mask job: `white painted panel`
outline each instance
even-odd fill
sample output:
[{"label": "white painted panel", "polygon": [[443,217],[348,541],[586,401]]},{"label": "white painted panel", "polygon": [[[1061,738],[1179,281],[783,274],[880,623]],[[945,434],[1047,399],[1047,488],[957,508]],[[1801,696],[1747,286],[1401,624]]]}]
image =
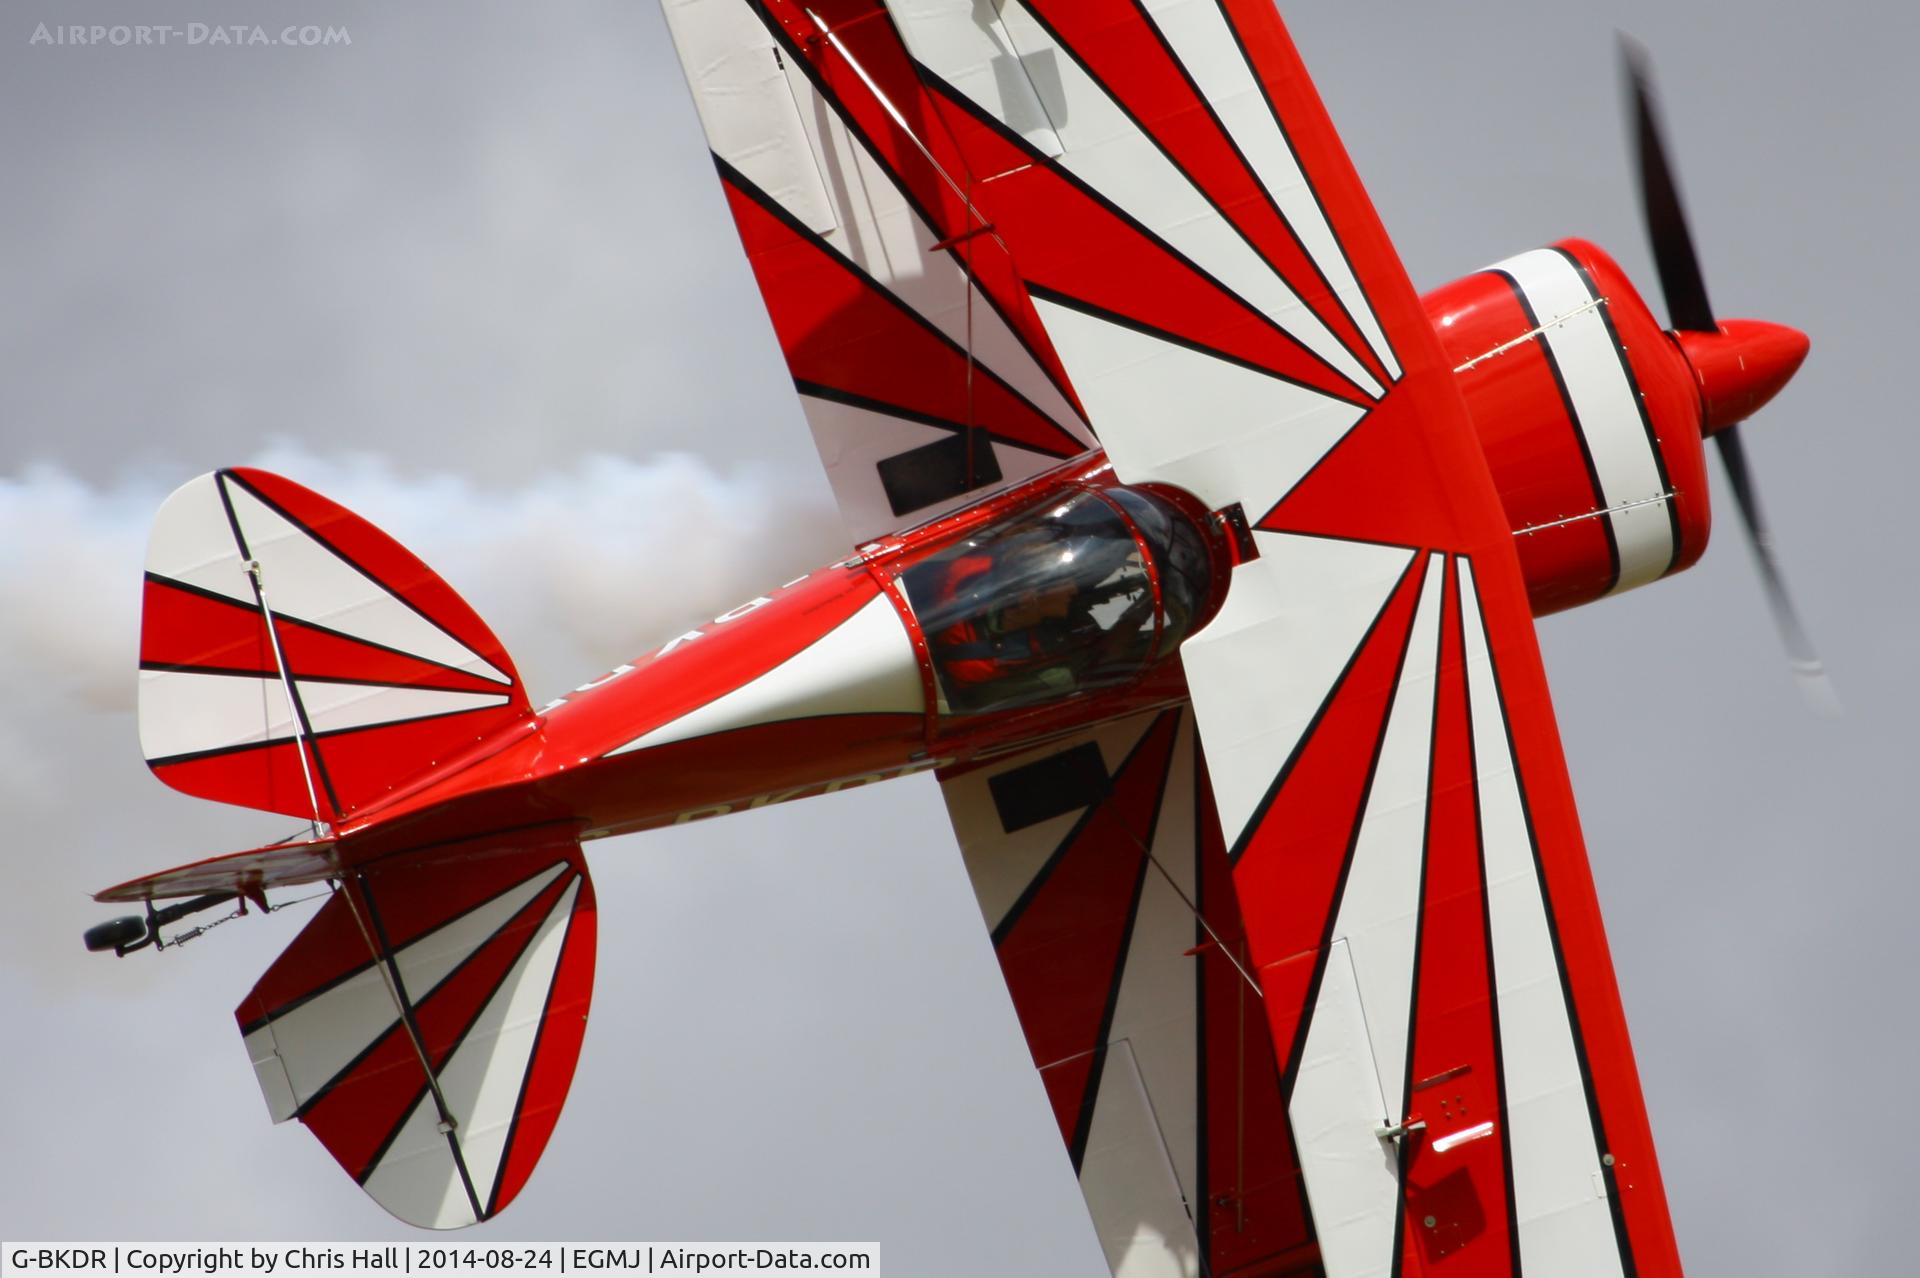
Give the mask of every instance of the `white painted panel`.
[{"label": "white painted panel", "polygon": [[894,180],[869,151],[807,85],[803,93],[816,106],[809,134],[819,148],[841,226],[824,238],[962,349],[972,349],[975,360],[1026,397],[1041,413],[1087,443],[1091,440],[1067,401],[983,295],[972,287],[963,268],[967,251],[982,257],[1005,253],[992,236],[975,237],[970,248],[957,255],[932,249],[940,237],[913,209]]},{"label": "white painted panel", "polygon": [[[1035,89],[1029,64],[1021,57],[992,4],[983,0],[890,0],[886,7],[913,57],[973,101],[980,104],[1044,154],[1057,157],[1063,149]],[[1041,75],[1057,74],[1049,61],[1040,63]]]},{"label": "white painted panel", "polygon": [[1161,1101],[1149,1093],[1129,1041],[1119,1038],[1110,1044],[1103,1066],[1080,1179],[1092,1219],[1114,1278],[1200,1278],[1199,1244],[1156,1119]]},{"label": "white painted panel", "polygon": [[[1660,476],[1657,454],[1642,416],[1637,394],[1599,309],[1590,307],[1595,297],[1575,266],[1557,250],[1539,248],[1490,267],[1509,275],[1526,295],[1559,370],[1599,480],[1603,501],[1609,508],[1661,498],[1668,491]],[[1656,580],[1670,567],[1674,551],[1671,518],[1664,502],[1608,514],[1620,555],[1620,575],[1615,592]]]},{"label": "white painted panel", "polygon": [[1194,80],[1253,171],[1393,379],[1401,375],[1397,361],[1297,160],[1227,21],[1219,0],[1147,0],[1146,9]]},{"label": "white painted panel", "polygon": [[149,535],[146,570],[255,606],[256,601],[218,491],[216,475],[208,472],[175,490],[160,507]]},{"label": "white painted panel", "polygon": [[1157,146],[1046,32],[1019,0],[1004,0],[1001,17],[1017,48],[1028,58],[1050,52],[1060,73],[1058,86],[1037,85],[1066,152],[1059,159],[1069,171],[1162,238],[1371,396],[1379,397],[1383,389],[1350,352]]},{"label": "white painted panel", "polygon": [[497,694],[296,680],[296,688],[313,730],[319,733],[371,726],[425,717],[508,705],[509,699],[505,693]]},{"label": "white painted panel", "polygon": [[[168,671],[141,671],[139,717],[143,754],[150,759],[294,737],[296,725],[278,676],[246,676]],[[458,692],[296,680],[296,687],[315,733],[371,726],[425,716],[507,705],[506,694]]]},{"label": "white painted panel", "polygon": [[[859,407],[803,394],[801,402],[842,516],[855,545],[911,524],[917,524],[982,500],[989,490],[975,490],[904,515],[895,517],[876,468],[879,461],[950,436],[950,432]],[[994,440],[991,446],[1002,472],[1002,487],[1022,481],[1060,464],[1059,459]]]},{"label": "white painted panel", "polygon": [[323,625],[361,639],[506,684],[506,676],[363,573],[353,567],[234,482],[226,487],[252,557],[262,564],[262,585],[273,613]]},{"label": "white painted panel", "polygon": [[1332,935],[1347,942],[1375,1053],[1377,1074],[1391,1115],[1396,1121],[1405,1087],[1425,841],[1441,607],[1445,577],[1445,556],[1433,553],[1429,559],[1401,673],[1362,818]]},{"label": "white painted panel", "polygon": [[1115,772],[1155,717],[1149,714],[1104,725],[1015,755],[992,767],[970,772],[943,783],[942,794],[988,931],[997,926],[1086,810],[1079,808],[1008,834],[1003,828],[989,788],[990,778],[1094,740],[1109,775]]},{"label": "white painted panel", "polygon": [[773,37],[752,10],[739,0],[665,0],[662,6],[710,148],[818,234],[832,229],[835,222],[828,195],[804,133],[798,108]]},{"label": "white painted panel", "polygon": [[[293,1106],[275,1112],[276,1122],[291,1116],[365,1049],[399,1023],[399,1013],[382,969],[372,967],[282,1014],[245,1036],[250,1055],[257,1065],[269,1056],[277,1057],[284,1070]],[[426,1001],[441,982],[542,891],[566,867],[558,863],[521,884],[425,934],[396,952],[395,960],[409,996],[416,1006]],[[275,1105],[275,1092],[262,1077],[270,1108]]]},{"label": "white painted panel", "polygon": [[1393,1273],[1393,1240],[1401,1203],[1396,1146],[1377,1135],[1388,1110],[1374,1066],[1375,1058],[1347,944],[1336,941],[1331,947],[1288,1110],[1327,1278],[1370,1278]]},{"label": "white painted panel", "polygon": [[1249,520],[1257,521],[1364,416],[1364,409],[1272,376],[1058,304],[1036,299],[1036,307],[1119,476],[1129,484],[1155,480],[1180,486],[1215,508],[1243,502]]},{"label": "white painted panel", "polygon": [[1125,1040],[1181,1190],[1190,1197],[1198,1192],[1198,1077],[1196,959],[1187,953],[1197,944],[1195,916],[1189,904],[1195,892],[1192,736],[1183,715],[1152,846],[1154,861],[1147,869],[1109,1032],[1110,1040]]},{"label": "white painted panel", "polygon": [[616,754],[754,725],[815,716],[872,713],[925,714],[926,699],[918,662],[902,621],[888,596],[881,593],[831,632],[761,676],[609,753]]},{"label": "white painted panel", "polygon": [[293,734],[293,717],[282,682],[276,677],[235,676],[147,670],[139,674],[138,721],[143,756],[151,760],[257,742],[290,738]]},{"label": "white painted panel", "polygon": [[1287,534],[1254,532],[1260,558],[1237,566],[1221,613],[1182,647],[1182,656],[1226,840],[1231,848],[1387,601],[1415,552],[1399,548]]},{"label": "white painted panel", "polygon": [[1617,1278],[1623,1271],[1601,1172],[1600,1155],[1576,1055],[1571,1014],[1561,981],[1540,878],[1470,568],[1461,562],[1461,600],[1492,947],[1514,1199],[1523,1270],[1579,1278]]},{"label": "white painted panel", "polygon": [[465,1163],[484,1210],[490,1202],[556,971],[581,883],[577,875],[557,902],[440,1075],[441,1086],[449,1108],[458,1121],[457,1135]]},{"label": "white painted panel", "polygon": [[439,1129],[438,1109],[431,1091],[420,1100],[362,1187],[387,1211],[404,1222],[429,1229],[458,1229],[477,1222],[456,1164],[448,1136]]}]

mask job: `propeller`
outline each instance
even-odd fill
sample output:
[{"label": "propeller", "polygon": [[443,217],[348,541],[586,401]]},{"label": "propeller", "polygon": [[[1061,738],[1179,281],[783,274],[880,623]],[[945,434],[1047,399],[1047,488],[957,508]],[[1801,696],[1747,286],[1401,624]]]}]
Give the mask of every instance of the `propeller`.
[{"label": "propeller", "polygon": [[1809,347],[1805,335],[1781,325],[1749,320],[1717,321],[1710,303],[1657,111],[1648,56],[1643,48],[1623,35],[1620,42],[1631,102],[1636,167],[1642,210],[1675,338],[1693,367],[1703,395],[1703,433],[1713,439],[1725,469],[1738,513],[1757,561],[1773,618],[1804,696],[1815,710],[1831,714],[1840,706],[1824,667],[1793,604],[1757,494],[1738,425],[1772,398],[1796,372]]}]

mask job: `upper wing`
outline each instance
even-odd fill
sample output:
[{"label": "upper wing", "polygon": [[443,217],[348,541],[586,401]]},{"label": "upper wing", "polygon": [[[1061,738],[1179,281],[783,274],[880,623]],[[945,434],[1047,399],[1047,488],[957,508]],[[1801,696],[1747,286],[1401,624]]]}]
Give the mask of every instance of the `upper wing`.
[{"label": "upper wing", "polygon": [[[1093,6],[1050,0],[1000,2],[996,55],[947,13],[920,19],[903,0],[894,8],[920,61],[928,101],[976,172],[1005,172],[981,197],[982,211],[1004,233],[1079,399],[1124,481],[1175,483],[1218,509],[1243,508],[1257,555],[1236,566],[1224,611],[1182,652],[1327,1273],[1419,1272],[1466,1252],[1476,1274],[1678,1274],[1677,1253],[1516,556],[1492,481],[1437,341],[1277,17],[1261,0]],[[1059,154],[1034,141],[1014,95],[992,89],[1018,71],[1044,107]]]},{"label": "upper wing", "polygon": [[976,499],[983,490],[1028,477],[1092,447],[1092,439],[1001,242],[971,211],[968,179],[937,164],[916,145],[922,131],[869,89],[868,75],[911,84],[914,76],[884,19],[828,40],[799,4],[751,0],[665,0],[665,12],[733,213],[842,514],[858,542]]}]

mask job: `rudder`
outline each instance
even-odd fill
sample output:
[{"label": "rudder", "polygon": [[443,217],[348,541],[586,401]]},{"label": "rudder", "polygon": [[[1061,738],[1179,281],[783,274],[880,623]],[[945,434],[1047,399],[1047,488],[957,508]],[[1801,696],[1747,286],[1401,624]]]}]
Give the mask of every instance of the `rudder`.
[{"label": "rudder", "polygon": [[205,474],[174,491],[158,513],[149,543],[141,635],[139,717],[143,754],[163,782],[199,797],[329,822],[348,816],[411,776],[531,711],[517,673],[498,640],[467,604],[425,564],[367,521],[298,484],[264,471],[234,468]]}]

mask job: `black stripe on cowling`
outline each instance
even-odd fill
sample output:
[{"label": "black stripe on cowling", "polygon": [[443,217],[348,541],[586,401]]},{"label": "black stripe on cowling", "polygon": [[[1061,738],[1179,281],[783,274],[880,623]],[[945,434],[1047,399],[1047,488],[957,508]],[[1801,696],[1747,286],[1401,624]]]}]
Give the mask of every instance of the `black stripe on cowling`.
[{"label": "black stripe on cowling", "polygon": [[[1536,886],[1541,900],[1586,1100],[1597,1154],[1604,1155],[1608,1149],[1603,1117],[1597,1099],[1589,1056],[1572,994],[1558,922],[1546,880],[1525,777],[1505,706],[1505,695],[1491,633],[1486,624],[1485,606],[1476,587],[1475,600],[1480,628],[1486,643],[1501,729],[1508,745],[1508,760],[1513,772],[1536,875]],[[1637,1272],[1614,1167],[1600,1158],[1624,1278],[1635,1278]]]},{"label": "black stripe on cowling", "polygon": [[1598,311],[1636,408],[1654,461],[1661,488],[1667,499],[1665,508],[1669,518],[1672,550],[1668,564],[1661,574],[1666,575],[1680,558],[1682,546],[1682,532],[1675,494],[1661,446],[1628,354],[1611,316],[1610,303],[1599,291],[1586,265],[1565,248],[1554,249],[1574,267],[1590,296],[1600,303]]},{"label": "black stripe on cowling", "polygon": [[[1489,270],[1506,282],[1512,295],[1522,310],[1525,321],[1532,332],[1532,340],[1544,358],[1558,393],[1588,475],[1596,513],[1604,513],[1608,505],[1583,422],[1573,400],[1558,360],[1543,332],[1541,322],[1524,289],[1512,274],[1504,270]],[[1609,559],[1609,576],[1606,590],[1611,591],[1617,584],[1622,570],[1616,531],[1609,517],[1598,520],[1602,529]]]}]

